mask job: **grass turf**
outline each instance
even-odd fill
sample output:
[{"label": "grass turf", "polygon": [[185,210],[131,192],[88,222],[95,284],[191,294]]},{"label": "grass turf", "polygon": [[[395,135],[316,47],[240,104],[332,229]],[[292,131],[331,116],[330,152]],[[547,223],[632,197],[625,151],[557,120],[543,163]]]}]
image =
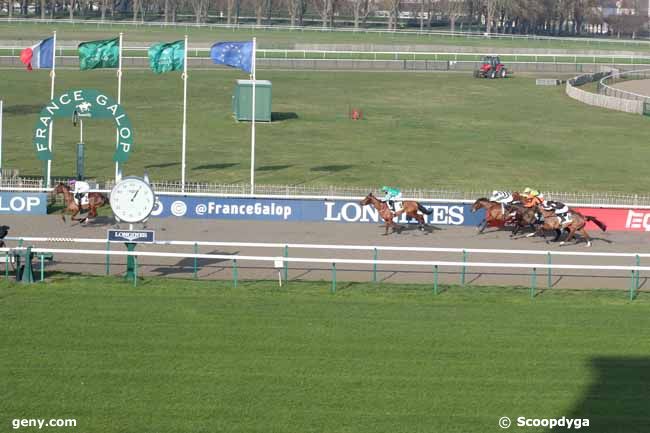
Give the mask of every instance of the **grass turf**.
[{"label": "grass turf", "polygon": [[[548,191],[610,191],[643,193],[650,189],[645,162],[650,156],[646,134],[647,118],[590,107],[568,98],[561,87],[536,86],[533,78],[520,76],[506,80],[477,80],[469,74],[278,71],[259,71],[259,77],[273,82],[273,110],[278,121],[258,125],[256,182],[266,184],[371,186],[389,184],[418,188],[455,188],[465,190],[484,190],[489,187],[518,188],[531,182]],[[236,71],[194,70],[189,80],[188,137],[188,180],[193,181],[245,184],[249,180],[250,123],[234,121],[231,114],[231,97],[236,79],[245,78]],[[124,171],[128,176],[148,170],[154,180],[179,180],[182,107],[182,85],[178,72],[157,76],[145,70],[126,70],[123,82],[123,103],[134,125],[135,147]],[[19,169],[22,175],[43,175],[31,141],[37,114],[49,98],[49,78],[46,72],[4,71],[0,91],[5,104],[3,167]],[[89,177],[112,178],[113,129],[109,121],[85,121],[86,173]],[[78,129],[65,120],[55,123],[53,175],[67,177],[73,174]],[[56,93],[73,88],[96,88],[116,95],[115,71],[58,70]],[[364,120],[356,122],[346,119],[350,106],[363,110]]]},{"label": "grass turf", "polygon": [[0,402],[0,424],[8,430],[12,418],[77,418],[77,428],[59,431],[116,432],[465,432],[496,432],[500,416],[538,418],[565,417],[590,419],[589,432],[648,432],[650,417],[645,409],[650,395],[650,342],[639,333],[650,325],[650,304],[645,293],[631,304],[621,292],[546,291],[531,302],[527,290],[452,287],[435,297],[427,286],[340,284],[336,295],[329,294],[329,283],[291,283],[280,290],[273,282],[247,282],[234,289],[229,283],[147,279],[136,287],[116,279],[62,276],[43,284],[28,286],[0,284],[0,387],[5,392]]},{"label": "grass turf", "polygon": [[302,31],[291,31],[275,29],[236,29],[183,27],[141,26],[108,23],[103,25],[77,23],[73,25],[65,23],[44,24],[26,21],[18,23],[0,23],[0,40],[37,40],[57,29],[57,37],[61,40],[90,40],[114,37],[120,32],[124,32],[127,45],[137,42],[153,42],[165,40],[181,39],[186,33],[194,43],[207,43],[223,40],[237,40],[258,37],[259,48],[293,48],[296,43],[323,44],[368,44],[391,45],[444,45],[453,50],[453,46],[471,46],[485,48],[487,52],[492,48],[523,48],[587,50],[650,51],[650,44],[633,41],[605,41],[586,38],[579,40],[545,39],[541,40],[497,38],[488,39],[480,38],[454,37],[439,35],[419,35],[415,33],[340,32],[318,31],[318,27]]}]

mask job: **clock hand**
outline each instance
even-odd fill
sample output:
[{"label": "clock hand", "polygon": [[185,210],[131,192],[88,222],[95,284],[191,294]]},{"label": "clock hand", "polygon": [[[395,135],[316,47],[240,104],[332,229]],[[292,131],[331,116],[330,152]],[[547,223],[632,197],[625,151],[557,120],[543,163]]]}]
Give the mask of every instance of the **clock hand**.
[{"label": "clock hand", "polygon": [[135,199],[137,195],[141,189],[141,187],[140,187],[133,196],[131,200],[132,203]]}]

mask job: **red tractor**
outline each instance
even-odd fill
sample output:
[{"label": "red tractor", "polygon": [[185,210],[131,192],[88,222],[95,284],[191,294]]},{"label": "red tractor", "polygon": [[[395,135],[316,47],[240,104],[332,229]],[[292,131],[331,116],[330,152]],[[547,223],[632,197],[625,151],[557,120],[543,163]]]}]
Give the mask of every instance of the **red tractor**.
[{"label": "red tractor", "polygon": [[508,76],[508,72],[505,66],[501,62],[499,56],[487,56],[483,58],[482,63],[479,69],[474,71],[474,78],[505,78]]}]

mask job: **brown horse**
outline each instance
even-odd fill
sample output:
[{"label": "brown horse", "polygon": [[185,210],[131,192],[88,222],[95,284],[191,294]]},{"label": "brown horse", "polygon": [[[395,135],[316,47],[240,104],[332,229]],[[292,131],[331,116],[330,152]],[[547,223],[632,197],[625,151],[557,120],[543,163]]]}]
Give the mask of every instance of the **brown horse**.
[{"label": "brown horse", "polygon": [[[479,233],[482,233],[488,225],[496,225],[503,226],[510,218],[510,212],[507,210],[510,206],[502,206],[502,204],[492,201],[486,198],[478,198],[471,207],[472,214],[476,212],[481,208],[485,209],[485,216],[482,222],[478,225]],[[502,211],[506,209],[505,213]]]},{"label": "brown horse", "polygon": [[434,211],[427,209],[417,201],[402,201],[402,205],[401,209],[394,213],[390,209],[387,203],[380,200],[371,193],[370,193],[360,202],[363,206],[371,204],[378,210],[379,214],[384,221],[386,230],[384,235],[388,235],[388,229],[391,228],[393,233],[397,224],[393,221],[394,217],[399,218],[402,214],[406,214],[407,218],[412,218],[418,220],[418,227],[420,230],[424,230],[425,222],[424,217],[419,213],[429,215]]},{"label": "brown horse", "polygon": [[543,222],[540,226],[542,230],[568,230],[568,235],[565,240],[560,243],[561,246],[572,240],[575,236],[576,232],[580,233],[585,239],[588,247],[591,247],[591,239],[588,233],[585,229],[586,224],[590,221],[595,223],[602,231],[606,231],[606,225],[593,216],[585,216],[574,210],[570,210],[569,212],[571,220],[569,222],[562,224],[560,217],[557,216],[553,210],[548,211],[537,205],[537,212],[540,212],[544,218]]},{"label": "brown horse", "polygon": [[[62,219],[66,223],[65,214],[70,212],[72,221],[86,222],[89,218],[93,218],[97,216],[97,209],[108,203],[108,199],[104,194],[93,192],[88,193],[88,204],[82,205],[78,205],[75,200],[73,194],[68,186],[63,183],[59,183],[53,190],[53,195],[63,194],[64,198],[65,208],[62,213]],[[74,218],[81,210],[88,210],[88,216],[83,218]]]},{"label": "brown horse", "polygon": [[486,210],[485,217],[479,225],[479,234],[483,232],[488,225],[493,225],[502,226],[512,221],[514,216],[513,214],[516,203],[517,204],[522,202],[523,198],[518,192],[512,192],[513,201],[509,204],[503,204],[492,201],[486,198],[480,198],[475,201],[471,208],[472,214],[482,208]]}]

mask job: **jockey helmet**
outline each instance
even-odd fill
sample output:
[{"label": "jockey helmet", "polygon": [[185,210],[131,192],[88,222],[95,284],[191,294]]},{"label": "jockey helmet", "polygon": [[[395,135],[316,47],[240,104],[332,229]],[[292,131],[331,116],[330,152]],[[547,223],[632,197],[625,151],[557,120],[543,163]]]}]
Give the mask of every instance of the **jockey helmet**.
[{"label": "jockey helmet", "polygon": [[70,186],[74,186],[76,182],[76,179],[70,179],[68,182],[68,183]]},{"label": "jockey helmet", "polygon": [[387,192],[389,189],[389,187],[387,186],[382,186],[381,190],[385,192]]},{"label": "jockey helmet", "polygon": [[528,194],[532,191],[531,188],[527,187],[526,187],[523,192],[524,194]]}]

